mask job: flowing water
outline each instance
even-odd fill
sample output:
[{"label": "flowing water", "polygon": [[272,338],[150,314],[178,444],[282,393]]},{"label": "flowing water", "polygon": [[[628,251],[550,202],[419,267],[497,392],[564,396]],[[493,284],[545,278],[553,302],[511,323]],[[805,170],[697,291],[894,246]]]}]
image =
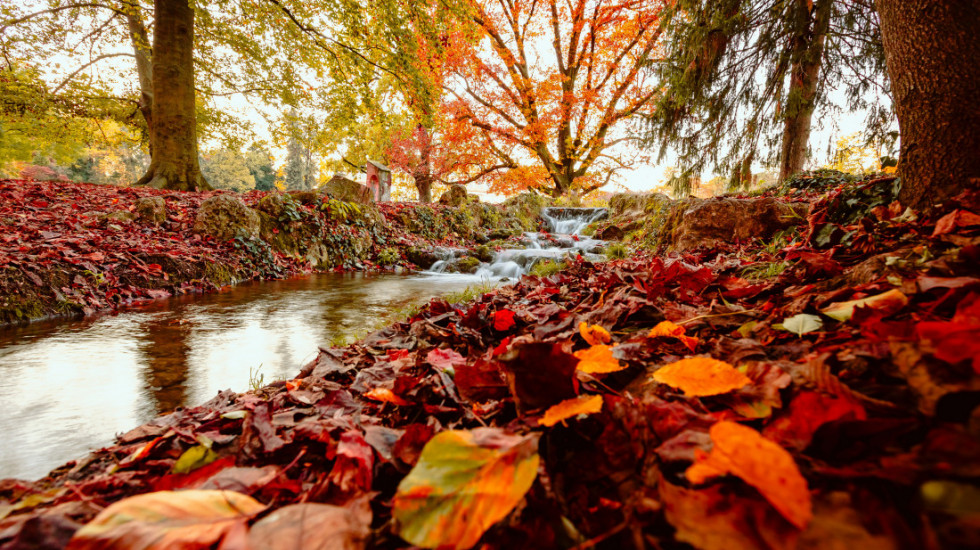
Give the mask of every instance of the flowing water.
[{"label": "flowing water", "polygon": [[[0,478],[36,479],[59,465],[112,442],[113,437],[174,408],[202,403],[224,389],[243,391],[260,378],[265,382],[296,376],[302,366],[317,355],[317,348],[349,335],[366,333],[398,309],[474,285],[518,277],[544,258],[558,258],[570,253],[589,255],[602,244],[577,234],[603,211],[548,209],[543,213],[551,234],[526,234],[527,249],[502,251],[473,276],[432,272],[408,275],[347,273],[241,285],[221,293],[173,298],[111,314],[72,321],[59,320],[0,329]],[[447,263],[456,255],[447,251]]]}]

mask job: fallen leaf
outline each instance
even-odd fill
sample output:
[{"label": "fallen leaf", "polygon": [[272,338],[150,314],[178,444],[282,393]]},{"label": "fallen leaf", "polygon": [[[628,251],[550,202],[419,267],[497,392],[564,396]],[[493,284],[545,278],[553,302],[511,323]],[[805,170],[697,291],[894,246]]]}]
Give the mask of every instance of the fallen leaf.
[{"label": "fallen leaf", "polygon": [[504,309],[495,312],[493,315],[493,325],[495,330],[500,331],[506,331],[513,327],[516,323],[514,319],[515,313],[509,310]]},{"label": "fallen leaf", "polygon": [[[818,316],[809,314],[797,314],[797,315],[784,319],[781,324],[781,328],[800,336],[804,334],[816,331],[822,329],[822,321]],[[780,328],[780,325],[775,325],[775,328]]]},{"label": "fallen leaf", "polygon": [[837,303],[833,303],[827,307],[821,310],[822,313],[838,321],[846,321],[850,319],[856,307],[868,307],[879,311],[886,315],[894,313],[898,311],[908,303],[908,299],[900,290],[893,289],[881,294],[861,299]]},{"label": "fallen leaf", "polygon": [[604,344],[596,344],[586,349],[578,351],[573,354],[579,361],[577,368],[578,371],[586,373],[607,373],[614,372],[625,369],[625,365],[620,364],[618,360],[613,357],[612,347]]},{"label": "fallen leaf", "polygon": [[364,548],[370,529],[372,514],[367,500],[359,500],[345,507],[314,503],[293,504],[276,510],[256,523],[249,531],[247,540],[249,548],[268,550],[302,549],[307,550],[356,550]]},{"label": "fallen leaf", "polygon": [[665,366],[653,373],[653,380],[683,391],[685,395],[701,397],[723,394],[743,387],[752,382],[747,376],[728,363],[707,357],[690,357]]},{"label": "fallen leaf", "polygon": [[537,436],[515,436],[493,428],[480,428],[470,431],[446,431],[438,434],[427,443],[416,465],[400,484],[394,497],[392,513],[396,522],[398,534],[409,543],[426,548],[443,548],[466,549],[475,545],[486,530],[509,514],[523,498],[535,479],[538,467]]},{"label": "fallen leaf", "polygon": [[596,413],[600,411],[603,405],[603,399],[601,395],[583,395],[578,397],[561,402],[549,408],[545,413],[539,424],[545,426],[552,426],[561,421],[583,414],[587,414]]},{"label": "fallen leaf", "polygon": [[606,329],[599,325],[589,325],[582,321],[579,325],[579,331],[584,340],[591,345],[606,344],[611,341],[611,335]]},{"label": "fallen leaf", "polygon": [[705,455],[702,451],[696,451],[696,462],[686,470],[687,479],[694,484],[699,484],[718,476],[731,473],[757,489],[785,518],[800,529],[804,529],[812,517],[812,503],[807,483],[790,454],[779,445],[765,438],[755,430],[730,421],[721,421],[712,426],[709,432],[714,446],[710,454]]},{"label": "fallen leaf", "polygon": [[233,531],[246,529],[247,520],[263,510],[265,506],[246,495],[229,491],[186,490],[177,492],[163,491],[134,496],[114,503],[100,513],[73,536],[67,548],[71,550],[103,550],[107,548],[138,548],[142,550],[160,550],[179,548],[183,550],[208,549],[216,545]]},{"label": "fallen leaf", "polygon": [[663,321],[650,330],[647,337],[651,338],[658,337],[673,337],[678,339],[693,352],[695,351],[699,340],[693,337],[685,336],[686,329],[670,321]]},{"label": "fallen leaf", "polygon": [[386,388],[376,387],[363,394],[365,397],[376,401],[390,403],[401,406],[411,405],[410,403],[393,393],[391,390]]}]

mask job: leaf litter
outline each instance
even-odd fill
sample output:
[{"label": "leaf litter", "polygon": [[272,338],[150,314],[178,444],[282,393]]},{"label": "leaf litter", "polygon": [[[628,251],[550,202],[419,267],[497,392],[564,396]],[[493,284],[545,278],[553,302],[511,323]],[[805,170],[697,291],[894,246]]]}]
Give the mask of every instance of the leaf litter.
[{"label": "leaf litter", "polygon": [[[836,229],[863,245],[814,238],[831,233],[824,203],[813,203],[803,239],[777,253],[789,266],[773,279],[752,282],[740,277],[761,248],[737,245],[664,256],[642,256],[595,265],[579,258],[551,277],[531,276],[458,305],[435,299],[419,312],[348,347],[325,349],[293,379],[241,394],[225,391],[200,406],[178,410],[119,436],[115,444],[62,467],[39,481],[0,480],[0,548],[86,547],[93,533],[132,548],[156,530],[228,549],[283,539],[306,548],[675,548],[687,544],[701,549],[842,547],[897,548],[975,547],[980,539],[976,480],[980,478],[980,386],[978,375],[980,299],[980,231],[966,202],[940,225],[884,214]],[[786,330],[784,321],[800,314],[819,318],[820,329]],[[184,531],[170,529],[170,508],[198,516]],[[721,371],[724,384],[712,391],[688,390]],[[119,510],[145,509],[152,519],[113,520]],[[684,380],[662,383],[669,365],[685,365]],[[229,513],[228,500],[249,502]],[[241,495],[222,502],[223,491]]]}]

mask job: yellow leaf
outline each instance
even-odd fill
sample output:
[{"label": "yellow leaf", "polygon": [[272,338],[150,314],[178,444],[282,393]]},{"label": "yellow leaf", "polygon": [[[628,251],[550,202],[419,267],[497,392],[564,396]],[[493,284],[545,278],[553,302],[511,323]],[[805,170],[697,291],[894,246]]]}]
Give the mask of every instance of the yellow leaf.
[{"label": "yellow leaf", "polygon": [[620,364],[618,360],[613,357],[612,352],[612,347],[602,344],[598,344],[586,349],[575,352],[573,355],[580,360],[577,366],[577,370],[586,373],[604,373],[615,372],[627,368]]},{"label": "yellow leaf", "polygon": [[900,290],[893,289],[881,294],[861,299],[838,303],[834,303],[820,311],[830,317],[839,321],[846,321],[851,318],[856,307],[867,307],[881,311],[887,315],[898,311],[908,303],[908,299]]},{"label": "yellow leaf", "polygon": [[728,473],[733,474],[755,488],[788,520],[800,529],[804,529],[812,517],[812,502],[807,483],[790,454],[779,445],[765,438],[755,430],[730,421],[722,421],[713,425],[709,432],[714,445],[710,454],[696,453],[696,461],[685,473],[690,482],[698,485],[709,479]]},{"label": "yellow leaf", "polygon": [[653,379],[659,382],[681,390],[688,396],[707,396],[723,394],[744,387],[752,381],[741,372],[725,362],[706,357],[691,357],[676,362],[661,368],[653,373]]},{"label": "yellow leaf", "polygon": [[601,395],[582,395],[577,397],[563,401],[549,408],[539,422],[540,425],[547,426],[552,426],[561,421],[582,414],[587,414],[596,413],[600,411],[603,405],[603,399]]},{"label": "yellow leaf", "polygon": [[400,536],[411,544],[425,548],[467,549],[475,545],[486,530],[509,514],[529,490],[536,477],[540,459],[537,453],[537,437],[510,435],[497,428],[480,428],[468,431],[446,431],[438,434],[426,444],[415,467],[401,482],[394,497],[392,513]]},{"label": "yellow leaf", "polygon": [[693,352],[696,348],[697,344],[699,340],[694,337],[685,336],[686,329],[670,321],[663,321],[650,330],[647,336],[651,338],[658,337],[673,337],[678,339]]},{"label": "yellow leaf", "polygon": [[586,342],[591,345],[606,344],[611,341],[611,336],[609,332],[600,325],[589,325],[582,321],[579,326],[579,330],[581,335]]},{"label": "yellow leaf", "polygon": [[247,521],[266,507],[247,495],[231,491],[201,490],[163,491],[139,495],[118,501],[102,511],[90,522],[76,532],[67,546],[69,550],[117,548],[138,548],[146,550],[185,549],[208,549],[218,545],[227,534],[237,529],[245,530]]}]

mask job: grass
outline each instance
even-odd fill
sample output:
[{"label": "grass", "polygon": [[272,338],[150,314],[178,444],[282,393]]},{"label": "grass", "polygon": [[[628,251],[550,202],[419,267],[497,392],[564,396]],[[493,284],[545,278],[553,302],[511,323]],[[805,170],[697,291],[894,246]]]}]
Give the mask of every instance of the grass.
[{"label": "grass", "polygon": [[529,273],[536,276],[543,277],[547,277],[555,274],[562,270],[565,266],[565,262],[561,262],[549,259],[545,259],[534,264]]},{"label": "grass", "polygon": [[627,247],[621,243],[614,243],[607,246],[604,251],[605,256],[610,260],[623,259],[629,256],[629,251]]},{"label": "grass", "polygon": [[264,374],[260,373],[262,367],[262,363],[258,367],[254,368],[249,367],[249,386],[252,391],[256,392],[260,389],[265,386],[264,379]]},{"label": "grass", "polygon": [[449,293],[442,297],[450,304],[456,304],[470,301],[481,296],[486,293],[492,291],[495,287],[493,283],[488,280],[485,280],[479,284],[471,285],[460,291]]}]

